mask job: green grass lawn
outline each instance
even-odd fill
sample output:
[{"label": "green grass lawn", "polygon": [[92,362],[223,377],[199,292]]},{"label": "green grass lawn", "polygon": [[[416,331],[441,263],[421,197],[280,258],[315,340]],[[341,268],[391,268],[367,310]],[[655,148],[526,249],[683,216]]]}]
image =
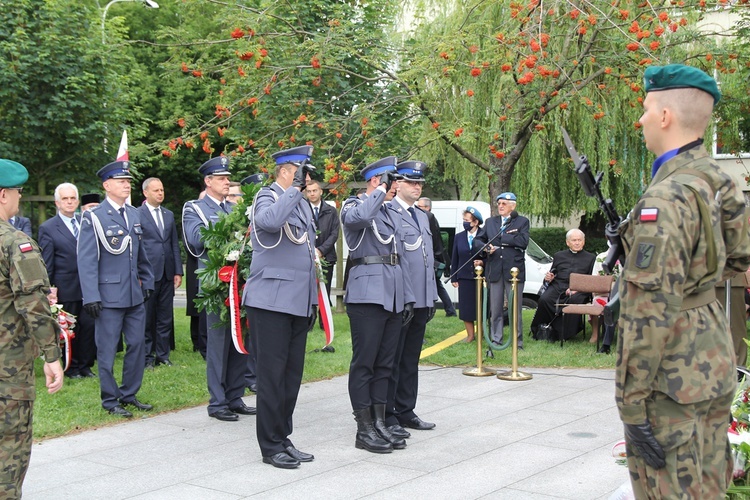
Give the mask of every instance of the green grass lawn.
[{"label": "green grass lawn", "polygon": [[[154,405],[154,411],[135,414],[147,416],[207,404],[209,398],[205,380],[205,363],[199,354],[193,351],[189,333],[189,321],[184,308],[175,308],[176,349],[171,355],[172,367],[160,366],[153,370],[145,372],[143,385],[138,395],[139,400]],[[37,399],[34,409],[34,439],[47,438],[121,422],[121,418],[108,415],[101,407],[98,378],[66,380],[63,389],[53,396],[46,393],[40,360],[36,365],[37,385]],[[525,350],[519,352],[519,367],[561,367],[614,368],[614,355],[596,355],[594,346],[580,335],[575,340],[567,342],[562,349],[558,343],[540,342],[525,338]],[[304,383],[347,374],[351,355],[351,341],[347,314],[334,314],[335,330],[334,353],[319,351],[324,345],[324,334],[317,326],[308,336],[308,349],[305,364]],[[459,342],[422,360],[423,364],[442,366],[474,366],[476,362],[476,345]],[[436,344],[464,329],[463,322],[455,318],[447,318],[440,309],[427,328],[425,348]],[[485,365],[497,367],[510,367],[511,355],[509,350],[495,352],[495,358],[486,360]],[[123,355],[119,353],[115,365],[115,376],[120,381]],[[524,311],[524,324],[527,331],[533,315],[533,311]]]}]

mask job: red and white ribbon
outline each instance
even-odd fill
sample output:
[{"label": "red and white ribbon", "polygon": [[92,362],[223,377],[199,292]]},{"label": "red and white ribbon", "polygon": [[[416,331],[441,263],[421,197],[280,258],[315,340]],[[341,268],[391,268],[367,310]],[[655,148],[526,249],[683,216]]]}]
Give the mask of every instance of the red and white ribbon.
[{"label": "red and white ribbon", "polygon": [[[326,346],[330,345],[334,338],[334,327],[329,295],[327,289],[325,282],[317,278],[318,284],[318,300],[320,313],[326,340]],[[320,260],[316,253],[316,266],[320,269],[322,265]]]},{"label": "red and white ribbon", "polygon": [[240,300],[238,290],[238,265],[236,261],[232,269],[229,285],[229,306],[230,312],[231,334],[235,349],[240,353],[245,354],[249,354],[244,344],[244,339],[241,325]]}]

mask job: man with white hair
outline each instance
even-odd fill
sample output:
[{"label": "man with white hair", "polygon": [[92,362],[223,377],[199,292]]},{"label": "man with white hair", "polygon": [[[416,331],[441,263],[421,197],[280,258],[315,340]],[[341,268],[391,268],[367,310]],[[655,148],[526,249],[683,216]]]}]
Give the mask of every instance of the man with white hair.
[{"label": "man with white hair", "polygon": [[571,291],[569,287],[569,278],[572,273],[591,275],[597,256],[584,250],[585,236],[580,229],[570,229],[566,235],[566,243],[568,249],[555,253],[550,270],[545,276],[545,282],[550,284],[540,298],[537,310],[531,325],[531,332],[537,340],[540,336],[540,329],[551,328],[550,335],[541,335],[549,340],[569,339],[576,335],[583,327],[582,316],[574,315],[563,316],[558,314],[559,304],[582,304],[591,300],[591,294]]},{"label": "man with white hair", "polygon": [[79,205],[79,195],[77,187],[70,183],[62,183],[55,188],[54,197],[58,212],[56,216],[47,220],[39,227],[38,240],[51,284],[57,288],[57,300],[64,310],[78,318],[74,330],[75,335],[71,341],[71,361],[65,372],[66,376],[73,379],[95,376],[92,370],[96,356],[96,348],[94,336],[95,320],[83,309],[81,285],[78,272],[77,255],[77,243],[80,227],[80,216],[74,214]]}]

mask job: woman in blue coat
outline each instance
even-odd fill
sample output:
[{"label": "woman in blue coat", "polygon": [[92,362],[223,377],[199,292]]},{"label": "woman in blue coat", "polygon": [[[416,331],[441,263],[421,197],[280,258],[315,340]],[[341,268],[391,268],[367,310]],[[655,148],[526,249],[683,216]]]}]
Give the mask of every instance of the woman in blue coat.
[{"label": "woman in blue coat", "polygon": [[[464,321],[467,333],[466,342],[473,342],[475,338],[474,322],[476,321],[476,289],[474,269],[477,265],[485,266],[482,259],[474,259],[473,265],[467,265],[451,277],[452,285],[458,289],[459,318]],[[466,263],[473,255],[472,246],[473,239],[476,235],[483,220],[481,213],[476,208],[469,206],[463,213],[463,225],[465,230],[455,235],[452,254],[451,269],[458,269]]]}]

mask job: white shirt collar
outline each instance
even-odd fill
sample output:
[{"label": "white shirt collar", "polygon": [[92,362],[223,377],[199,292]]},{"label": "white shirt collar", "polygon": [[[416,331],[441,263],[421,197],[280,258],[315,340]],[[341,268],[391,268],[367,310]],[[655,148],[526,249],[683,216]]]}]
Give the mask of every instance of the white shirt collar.
[{"label": "white shirt collar", "polygon": [[222,200],[218,200],[210,195],[208,194],[207,193],[205,197],[211,199],[218,207],[224,201]]},{"label": "white shirt collar", "polygon": [[406,210],[410,209],[408,208],[413,208],[413,205],[409,205],[402,199],[398,196],[395,196],[394,199],[398,202],[400,206]]}]

